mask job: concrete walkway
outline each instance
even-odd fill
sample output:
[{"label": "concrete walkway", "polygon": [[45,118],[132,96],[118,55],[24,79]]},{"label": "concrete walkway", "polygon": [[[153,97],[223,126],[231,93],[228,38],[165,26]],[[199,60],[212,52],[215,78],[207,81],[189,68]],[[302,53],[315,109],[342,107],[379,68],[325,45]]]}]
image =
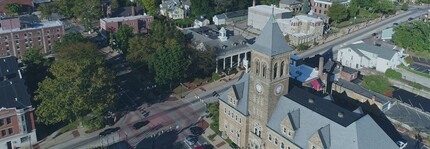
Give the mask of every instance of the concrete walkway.
[{"label": "concrete walkway", "polygon": [[[223,140],[225,139],[223,139],[218,135],[217,135],[212,139],[214,140],[210,140],[208,136],[216,134],[215,133],[210,127],[206,129],[204,134],[202,136],[209,141],[210,141],[210,142],[215,148],[220,149],[229,149],[231,148],[228,143]],[[209,118],[204,118],[204,120],[210,124],[212,123],[212,120]]]}]

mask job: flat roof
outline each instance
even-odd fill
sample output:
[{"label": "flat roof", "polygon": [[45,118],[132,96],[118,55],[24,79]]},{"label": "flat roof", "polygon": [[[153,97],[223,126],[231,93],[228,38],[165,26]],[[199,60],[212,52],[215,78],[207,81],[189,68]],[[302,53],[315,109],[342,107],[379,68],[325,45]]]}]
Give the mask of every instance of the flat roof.
[{"label": "flat roof", "polygon": [[4,33],[20,31],[33,30],[33,29],[46,28],[50,27],[63,26],[63,22],[61,21],[47,21],[45,22],[35,23],[30,26],[32,27],[27,28],[19,29],[21,28],[6,30],[1,30],[0,28],[0,34]]},{"label": "flat roof", "polygon": [[117,22],[127,20],[134,20],[144,18],[152,18],[152,16],[138,15],[135,16],[121,17],[107,18],[101,19],[102,21],[107,22]]},{"label": "flat roof", "polygon": [[[266,13],[269,14],[273,13],[272,12],[272,6],[264,5],[256,5],[258,6],[250,7],[249,6],[249,10],[253,10]],[[274,14],[279,14],[289,12],[293,12],[291,11],[286,9],[274,8]]]}]

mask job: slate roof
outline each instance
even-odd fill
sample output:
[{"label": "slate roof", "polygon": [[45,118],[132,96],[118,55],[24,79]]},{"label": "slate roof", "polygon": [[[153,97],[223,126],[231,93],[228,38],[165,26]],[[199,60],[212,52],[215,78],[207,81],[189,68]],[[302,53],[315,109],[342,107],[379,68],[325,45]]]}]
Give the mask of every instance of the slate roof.
[{"label": "slate roof", "polygon": [[[246,116],[249,115],[248,110],[248,105],[249,85],[249,78],[250,78],[248,73],[242,73],[240,79],[230,88],[222,94],[221,94],[219,99],[223,102],[232,107],[239,112]],[[238,102],[237,106],[233,105],[229,102],[228,95],[228,93],[232,90],[233,90],[238,98],[239,104]]]},{"label": "slate roof", "polygon": [[368,90],[357,84],[347,81],[343,79],[339,79],[338,81],[334,82],[336,84],[353,91],[356,93],[366,97],[370,99],[372,99],[373,96],[375,96],[375,100],[380,103],[384,104],[392,101],[393,99],[390,98],[381,94]]},{"label": "slate roof", "polygon": [[388,60],[391,60],[395,54],[396,52],[396,51],[389,49],[384,48],[377,46],[372,45],[365,43],[358,43],[356,44],[352,44],[348,46],[350,48],[354,50],[361,50],[366,51],[372,53],[374,53],[378,55],[378,57]]},{"label": "slate roof", "polygon": [[349,67],[343,66],[342,71],[348,73],[348,74],[352,74],[358,71],[358,70],[353,69]]},{"label": "slate roof", "polygon": [[273,56],[284,53],[293,51],[292,47],[288,45],[278,24],[274,18],[272,14],[270,18],[263,29],[261,33],[256,39],[255,44],[251,45],[252,49],[268,56]]},{"label": "slate roof", "polygon": [[[308,140],[317,132],[325,148],[336,149],[388,149],[399,148],[396,144],[378,125],[369,115],[365,115],[352,112],[336,105],[330,101],[316,96],[298,88],[293,88],[289,94],[281,97],[276,106],[268,123],[268,127],[277,133],[286,138],[286,137],[281,131],[280,125],[286,116],[293,111],[300,110],[299,119],[300,128],[295,131],[295,137],[292,139],[287,139],[302,148],[308,148]],[[339,112],[343,112],[343,119],[338,116]],[[309,99],[312,98],[314,102],[310,104]]]},{"label": "slate roof", "polygon": [[[4,57],[0,58],[0,77],[7,76],[12,74],[16,74],[18,70],[18,65],[17,58],[12,56],[8,56],[10,57]],[[2,78],[0,79],[1,81],[2,79]]]},{"label": "slate roof", "polygon": [[[5,71],[6,69],[6,73],[2,73],[2,76],[3,75],[1,79],[0,80],[0,108],[15,108],[20,109],[29,106],[31,106],[30,97],[28,93],[27,92],[27,88],[24,81],[19,73],[16,57],[2,57],[4,58],[0,58],[0,68],[1,72]],[[5,81],[3,78],[4,75],[7,75],[7,79]]]},{"label": "slate roof", "polygon": [[239,11],[228,12],[216,15],[217,18],[220,19],[231,19],[233,18],[246,16],[248,15],[248,11],[246,10],[237,10]]}]

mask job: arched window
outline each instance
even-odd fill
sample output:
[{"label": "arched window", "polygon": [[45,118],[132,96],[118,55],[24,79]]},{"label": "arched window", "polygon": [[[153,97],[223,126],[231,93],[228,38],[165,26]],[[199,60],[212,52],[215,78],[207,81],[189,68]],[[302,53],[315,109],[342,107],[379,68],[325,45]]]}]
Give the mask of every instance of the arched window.
[{"label": "arched window", "polygon": [[258,59],[257,59],[255,63],[257,64],[255,65],[256,69],[254,70],[256,70],[256,74],[259,75],[260,63]]},{"label": "arched window", "polygon": [[280,67],[280,77],[282,77],[284,73],[284,61],[282,61]]},{"label": "arched window", "polygon": [[273,79],[276,79],[277,75],[277,69],[278,65],[276,62],[273,69]]},{"label": "arched window", "polygon": [[266,69],[267,67],[265,63],[263,65],[262,71],[263,77],[266,77]]},{"label": "arched window", "polygon": [[280,148],[281,146],[281,149],[284,149],[284,143],[282,141]]}]

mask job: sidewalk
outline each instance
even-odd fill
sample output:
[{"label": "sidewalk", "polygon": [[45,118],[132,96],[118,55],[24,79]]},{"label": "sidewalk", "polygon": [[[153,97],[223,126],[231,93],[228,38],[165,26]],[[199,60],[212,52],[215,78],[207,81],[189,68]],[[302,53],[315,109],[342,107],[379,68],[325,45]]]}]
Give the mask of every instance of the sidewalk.
[{"label": "sidewalk", "polygon": [[[202,136],[211,143],[214,147],[214,148],[221,149],[230,149],[230,147],[220,136],[216,135],[213,139],[213,141],[208,138],[208,136],[215,134],[215,133],[209,126],[205,131],[205,132]],[[210,118],[206,118],[205,116],[204,120],[210,124],[212,123],[212,120]]]},{"label": "sidewalk", "polygon": [[430,101],[430,93],[427,92],[423,90],[419,90],[414,88],[410,86],[405,83],[395,80],[391,79],[388,80],[392,83],[392,85],[396,87],[407,91],[415,94],[429,99]]}]

